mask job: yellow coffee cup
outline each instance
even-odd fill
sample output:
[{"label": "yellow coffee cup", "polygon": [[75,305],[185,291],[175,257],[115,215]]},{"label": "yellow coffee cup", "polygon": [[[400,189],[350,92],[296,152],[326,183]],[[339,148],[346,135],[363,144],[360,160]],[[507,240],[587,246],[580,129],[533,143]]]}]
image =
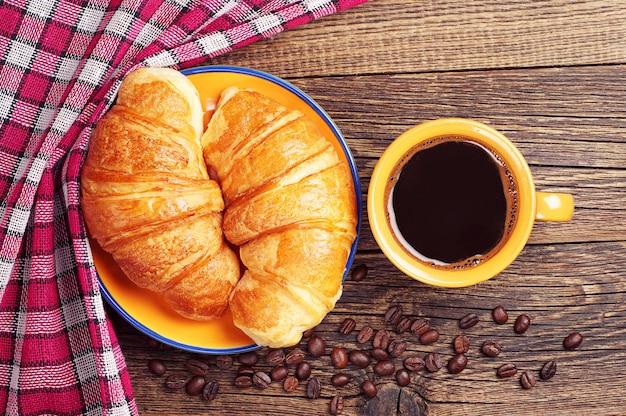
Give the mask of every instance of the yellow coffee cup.
[{"label": "yellow coffee cup", "polygon": [[448,118],[425,122],[400,135],[384,152],[374,169],[369,186],[367,203],[369,223],[376,241],[389,260],[399,269],[409,276],[424,283],[445,287],[461,287],[473,285],[496,276],[514,261],[528,241],[535,220],[564,222],[571,220],[574,210],[573,196],[569,194],[536,191],[530,169],[521,152],[501,133],[486,125],[472,120],[456,118]]}]

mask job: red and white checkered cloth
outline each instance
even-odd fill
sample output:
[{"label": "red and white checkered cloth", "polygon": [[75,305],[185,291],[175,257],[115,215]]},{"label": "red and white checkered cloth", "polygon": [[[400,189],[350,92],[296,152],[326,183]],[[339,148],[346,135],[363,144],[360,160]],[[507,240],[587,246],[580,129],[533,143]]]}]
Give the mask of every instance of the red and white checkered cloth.
[{"label": "red and white checkered cloth", "polygon": [[3,197],[0,207],[0,413],[10,415],[114,415],[137,414],[129,377],[122,353],[104,310],[79,204],[79,175],[91,131],[97,121],[111,106],[123,75],[141,66],[188,67],[204,63],[210,58],[289,28],[361,3],[366,0],[91,0],[0,0],[0,190]]}]

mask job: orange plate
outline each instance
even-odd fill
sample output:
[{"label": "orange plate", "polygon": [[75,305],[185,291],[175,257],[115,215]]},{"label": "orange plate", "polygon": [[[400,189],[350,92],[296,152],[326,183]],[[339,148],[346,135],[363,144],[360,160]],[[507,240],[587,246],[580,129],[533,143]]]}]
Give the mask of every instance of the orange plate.
[{"label": "orange plate", "polygon": [[[234,326],[229,310],[221,319],[209,322],[196,321],[184,318],[175,312],[159,295],[136,286],[123,274],[110,255],[102,250],[95,240],[90,240],[95,265],[99,275],[102,293],[109,304],[134,327],[155,339],[177,348],[194,352],[210,354],[226,354],[239,353],[259,348],[244,333]],[[206,66],[180,71],[189,77],[199,91],[202,105],[212,100],[216,102],[222,90],[229,86],[236,86],[253,89],[271,97],[288,107],[298,109],[311,118],[318,126],[326,137],[333,142],[339,155],[344,157],[351,169],[356,191],[358,214],[358,231],[360,231],[362,206],[360,185],[355,163],[348,147],[339,130],[321,108],[314,101],[292,85],[269,74],[246,68],[222,66]],[[344,279],[348,272],[355,255],[358,241],[358,236],[353,245],[344,273]]]}]

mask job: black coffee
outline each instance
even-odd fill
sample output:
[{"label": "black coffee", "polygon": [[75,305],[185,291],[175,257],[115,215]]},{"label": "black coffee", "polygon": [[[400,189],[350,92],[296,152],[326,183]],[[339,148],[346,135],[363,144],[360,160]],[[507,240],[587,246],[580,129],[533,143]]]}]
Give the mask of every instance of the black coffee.
[{"label": "black coffee", "polygon": [[398,165],[388,186],[388,210],[390,223],[400,242],[410,253],[421,261],[438,268],[453,268],[474,267],[490,257],[498,246],[506,241],[515,222],[515,211],[517,207],[517,192],[514,178],[502,158],[489,148],[468,138],[456,136],[442,136],[430,140],[413,149]]}]

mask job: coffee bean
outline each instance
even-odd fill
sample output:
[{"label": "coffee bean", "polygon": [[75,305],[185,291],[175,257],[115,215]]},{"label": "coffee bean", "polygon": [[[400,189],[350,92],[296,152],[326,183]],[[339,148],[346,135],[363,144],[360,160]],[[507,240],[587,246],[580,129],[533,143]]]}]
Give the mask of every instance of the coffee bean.
[{"label": "coffee bean", "polygon": [[407,331],[411,328],[412,323],[412,319],[408,317],[402,317],[399,321],[396,326],[396,333],[401,334]]},{"label": "coffee bean", "polygon": [[220,355],[216,357],[216,366],[220,369],[225,370],[231,368],[232,364],[233,364],[233,360],[232,356],[228,355]]},{"label": "coffee bean", "polygon": [[199,376],[205,376],[208,372],[209,368],[208,364],[196,359],[188,359],[185,364],[186,369],[192,374]]},{"label": "coffee bean", "polygon": [[196,374],[186,385],[186,391],[188,394],[193,396],[198,395],[202,392],[206,382],[203,376],[197,375]]},{"label": "coffee bean", "polygon": [[454,351],[458,354],[462,354],[468,352],[469,350],[470,342],[469,338],[465,335],[458,335],[454,338],[453,343]]},{"label": "coffee bean", "polygon": [[517,373],[517,369],[515,364],[509,363],[500,366],[497,370],[497,375],[502,378],[506,378],[511,377]]},{"label": "coffee bean", "polygon": [[376,348],[380,348],[384,350],[386,350],[389,344],[389,343],[391,336],[389,332],[386,330],[382,329],[377,331],[374,337],[373,343],[373,347]]},{"label": "coffee bean", "polygon": [[407,342],[403,339],[397,338],[392,340],[389,344],[388,349],[389,355],[393,357],[398,357],[402,355],[406,350],[407,346]]},{"label": "coffee bean", "polygon": [[320,397],[321,393],[321,384],[320,380],[316,377],[313,377],[308,381],[306,389],[306,393],[308,398],[313,399]]},{"label": "coffee bean", "polygon": [[336,368],[345,368],[348,363],[348,355],[345,349],[340,347],[335,347],[331,352],[331,361]]},{"label": "coffee bean", "polygon": [[340,333],[344,335],[348,335],[349,334],[355,329],[356,325],[356,321],[352,318],[345,318],[341,325],[340,324],[339,333]]},{"label": "coffee bean", "polygon": [[440,335],[438,331],[434,328],[430,328],[420,336],[420,342],[425,345],[433,344],[434,343],[438,341]]},{"label": "coffee bean", "polygon": [[279,381],[285,379],[288,375],[288,368],[282,365],[278,366],[273,368],[270,373],[270,377],[271,377],[273,381]]},{"label": "coffee bean", "polygon": [[555,361],[547,361],[542,367],[540,371],[540,378],[544,380],[547,380],[553,377],[556,373],[557,369],[557,365]]},{"label": "coffee bean", "polygon": [[285,358],[285,362],[289,365],[294,365],[304,361],[305,355],[304,351],[303,351],[299,348],[295,348],[287,354]]},{"label": "coffee bean", "polygon": [[413,321],[413,322],[411,326],[411,330],[415,335],[420,336],[425,332],[430,329],[430,325],[428,321],[422,318],[418,318]]},{"label": "coffee bean", "polygon": [[371,362],[369,355],[364,351],[359,350],[355,350],[350,352],[348,358],[351,363],[357,367],[364,368],[368,366]]},{"label": "coffee bean", "polygon": [[502,345],[496,341],[490,340],[486,340],[482,345],[481,349],[484,354],[489,357],[495,357],[499,355],[502,349]]},{"label": "coffee bean", "polygon": [[500,324],[500,325],[506,323],[508,320],[508,314],[504,307],[500,305],[497,305],[492,311],[492,317],[495,323]]},{"label": "coffee bean", "polygon": [[416,356],[410,356],[405,359],[403,363],[404,367],[408,370],[413,372],[420,371],[424,368],[425,364],[424,360],[420,357]]},{"label": "coffee bean", "polygon": [[395,374],[397,384],[401,387],[404,387],[410,384],[411,378],[409,373],[406,369],[402,368],[397,370],[396,375]]},{"label": "coffee bean", "polygon": [[341,413],[343,411],[344,407],[344,399],[341,395],[336,395],[331,399],[330,408],[330,413],[333,415],[337,415]]},{"label": "coffee bean", "polygon": [[255,372],[255,370],[253,367],[249,366],[240,366],[237,371],[237,375],[252,377]]},{"label": "coffee bean", "polygon": [[238,360],[242,365],[253,366],[258,363],[258,357],[256,353],[254,352],[245,352],[247,353],[243,353],[238,356]]},{"label": "coffee bean", "polygon": [[259,388],[264,389],[268,388],[272,381],[270,376],[266,373],[262,371],[256,371],[252,378],[252,381],[255,386]]},{"label": "coffee bean", "polygon": [[402,317],[402,309],[401,305],[394,305],[389,308],[385,314],[384,319],[384,321],[388,324],[394,325],[395,327]]},{"label": "coffee bean", "polygon": [[281,349],[275,349],[270,351],[269,351],[265,358],[266,363],[271,366],[274,367],[278,366],[284,362],[286,357],[284,351]]},{"label": "coffee bean", "polygon": [[314,357],[320,357],[325,354],[326,350],[326,343],[323,338],[317,335],[314,335],[309,338],[307,345],[308,350],[310,354]]},{"label": "coffee bean", "polygon": [[240,388],[246,388],[251,387],[253,383],[252,381],[252,377],[245,375],[240,375],[235,378],[234,383],[235,387]]},{"label": "coffee bean", "polygon": [[394,362],[390,360],[384,360],[377,362],[374,366],[374,373],[380,376],[388,376],[392,374],[396,371]]},{"label": "coffee bean", "polygon": [[457,374],[464,370],[467,364],[467,358],[464,354],[460,353],[449,359],[447,366],[449,373],[453,374]]},{"label": "coffee bean", "polygon": [[202,396],[204,400],[210,401],[214,400],[217,396],[219,391],[219,383],[216,381],[213,381],[206,383],[204,387],[202,392]]},{"label": "coffee bean", "polygon": [[350,382],[350,377],[348,374],[342,373],[336,373],[338,374],[334,374],[331,378],[331,384],[336,387],[342,387],[346,385]]},{"label": "coffee bean", "polygon": [[374,358],[378,360],[385,360],[389,358],[389,355],[386,350],[385,350],[381,348],[373,348],[370,354]]},{"label": "coffee bean", "polygon": [[514,324],[514,332],[518,334],[521,334],[527,331],[531,323],[531,321],[530,317],[526,314],[522,314],[517,317],[517,318]]},{"label": "coffee bean", "polygon": [[424,359],[425,365],[425,366],[429,372],[435,372],[439,371],[442,367],[443,365],[443,361],[440,355],[436,352],[431,352],[426,355]]},{"label": "coffee bean", "polygon": [[356,337],[358,343],[365,343],[369,341],[373,336],[374,332],[373,328],[370,326],[366,326],[361,329],[357,335],[357,339]]},{"label": "coffee bean", "polygon": [[361,385],[361,389],[367,398],[372,398],[376,396],[377,394],[377,388],[375,384],[370,380],[364,380]]},{"label": "coffee bean", "polygon": [[167,368],[165,364],[162,360],[158,359],[151,359],[148,363],[148,368],[151,373],[158,376],[161,376],[165,374],[167,370]]},{"label": "coffee bean", "polygon": [[564,348],[568,350],[572,350],[580,346],[583,340],[583,336],[578,332],[574,332],[570,334],[564,339],[563,344]]},{"label": "coffee bean", "polygon": [[287,392],[292,392],[296,390],[299,384],[299,383],[296,377],[291,375],[286,377],[283,383],[283,389]]},{"label": "coffee bean", "polygon": [[307,339],[311,337],[315,332],[316,331],[316,327],[313,327],[303,332],[303,338]]},{"label": "coffee bean", "polygon": [[520,382],[523,388],[527,389],[531,389],[536,383],[536,379],[533,373],[529,371],[526,371],[521,375]]},{"label": "coffee bean", "polygon": [[308,362],[304,361],[297,365],[296,372],[296,377],[301,381],[307,380],[310,376],[312,371],[311,366]]},{"label": "coffee bean", "polygon": [[360,264],[353,268],[352,272],[351,273],[351,280],[356,281],[361,281],[365,279],[367,275],[368,271],[368,267],[364,264]]},{"label": "coffee bean", "polygon": [[474,326],[478,323],[479,319],[477,315],[474,313],[469,313],[460,319],[459,323],[459,327],[462,329],[468,329]]},{"label": "coffee bean", "polygon": [[182,374],[172,374],[167,377],[165,381],[165,386],[169,389],[175,390],[183,388],[186,384],[187,380],[186,376]]}]

